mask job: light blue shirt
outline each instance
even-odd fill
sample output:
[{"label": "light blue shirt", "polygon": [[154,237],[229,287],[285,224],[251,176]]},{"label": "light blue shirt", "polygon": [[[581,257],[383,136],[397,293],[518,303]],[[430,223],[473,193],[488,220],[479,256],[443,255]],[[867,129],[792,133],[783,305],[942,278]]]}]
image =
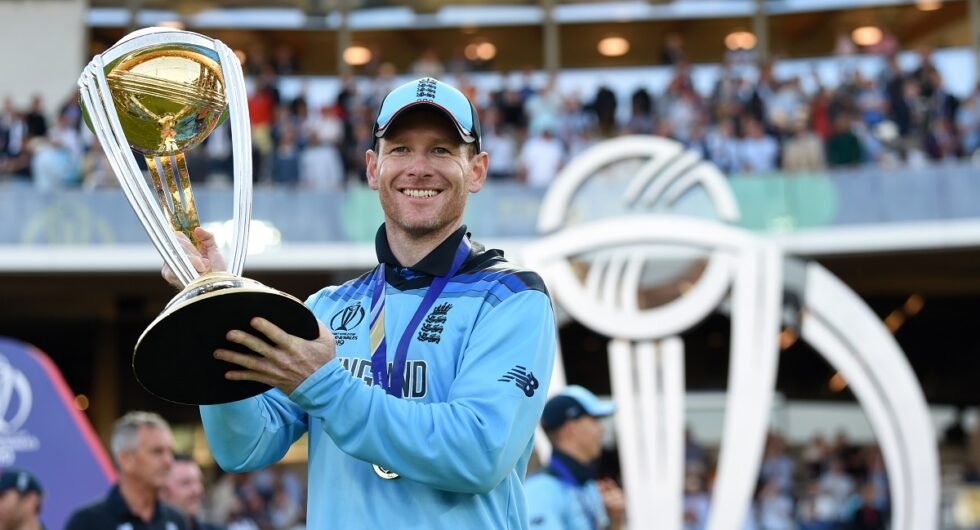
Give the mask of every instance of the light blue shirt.
[{"label": "light blue shirt", "polygon": [[597,483],[591,480],[577,486],[564,482],[552,474],[542,471],[528,477],[526,485],[529,523],[532,530],[602,530],[608,528],[610,523]]},{"label": "light blue shirt", "polygon": [[[242,472],[276,463],[296,439],[309,432],[308,528],[315,529],[352,529],[372,527],[390,529],[528,529],[523,485],[535,427],[544,406],[556,345],[556,329],[551,302],[538,275],[513,268],[498,251],[486,251],[477,244],[459,274],[451,280],[422,322],[428,331],[416,330],[409,351],[401,400],[373,384],[370,366],[369,315],[372,286],[370,273],[337,287],[328,287],[306,300],[309,308],[337,337],[337,358],[322,366],[288,396],[275,389],[253,398],[229,404],[200,407],[204,426],[215,459],[224,470]],[[385,326],[390,364],[398,341],[425,293],[432,276],[415,270],[388,265]],[[447,248],[450,261],[462,232],[457,232],[420,263],[440,268]],[[398,480],[383,480],[374,474],[373,463],[401,474]],[[389,252],[379,241],[379,257]]]}]

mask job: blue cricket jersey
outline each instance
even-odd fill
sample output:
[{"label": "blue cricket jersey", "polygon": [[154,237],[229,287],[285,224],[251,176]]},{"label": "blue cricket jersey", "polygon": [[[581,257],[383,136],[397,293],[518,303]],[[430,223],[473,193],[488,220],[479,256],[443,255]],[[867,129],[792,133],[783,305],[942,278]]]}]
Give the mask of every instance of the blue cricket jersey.
[{"label": "blue cricket jersey", "polygon": [[574,477],[563,477],[550,465],[527,478],[526,489],[530,528],[534,530],[604,530],[611,525],[592,469],[578,462],[556,449],[552,457],[553,461],[558,459]]},{"label": "blue cricket jersey", "polygon": [[[288,397],[276,388],[255,397],[229,404],[200,407],[205,430],[214,458],[224,470],[242,472],[274,464],[303,433],[309,432],[308,528],[315,529],[528,529],[526,502],[523,487],[535,426],[542,412],[551,375],[556,344],[556,329],[552,305],[540,277],[507,263],[501,252],[474,244],[469,256],[413,333],[400,400],[372,382],[369,330],[372,273],[318,292],[306,304],[337,338],[337,357],[317,370]],[[382,225],[376,243],[380,262],[386,264],[385,334],[390,368],[396,345],[435,275],[445,275],[466,229],[462,227],[411,269],[399,266],[391,251]],[[372,463],[401,474],[400,479],[383,480],[374,473]]]}]

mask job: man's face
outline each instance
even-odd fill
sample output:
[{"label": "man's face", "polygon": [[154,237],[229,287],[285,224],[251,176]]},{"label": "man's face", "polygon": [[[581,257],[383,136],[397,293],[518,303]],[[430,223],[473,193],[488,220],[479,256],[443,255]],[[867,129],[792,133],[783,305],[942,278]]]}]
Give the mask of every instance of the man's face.
[{"label": "man's face", "polygon": [[602,441],[605,432],[604,427],[600,420],[592,416],[586,415],[568,422],[571,429],[571,437],[579,449],[579,453],[584,456],[589,461],[595,460],[601,455]]},{"label": "man's face", "polygon": [[167,480],[173,461],[173,443],[171,433],[167,430],[151,426],[143,425],[137,433],[137,445],[134,450],[121,453],[119,457],[121,470],[124,475],[128,476],[145,485],[158,490],[163,487]]},{"label": "man's face", "polygon": [[369,150],[366,155],[368,181],[371,188],[378,191],[389,229],[396,229],[413,239],[436,234],[456,228],[461,223],[468,194],[478,192],[485,181],[488,162],[486,153],[471,155],[472,148],[463,146],[457,132],[447,117],[439,111],[422,107],[408,111],[399,117],[392,130],[378,142],[377,151]]},{"label": "man's face", "polygon": [[195,462],[189,461],[178,461],[173,464],[164,487],[161,491],[161,499],[177,507],[189,517],[196,518],[200,511],[204,490],[201,470]]},{"label": "man's face", "polygon": [[15,489],[9,489],[0,495],[0,530],[14,530],[20,527],[27,518],[26,508],[26,504],[23,499]]}]

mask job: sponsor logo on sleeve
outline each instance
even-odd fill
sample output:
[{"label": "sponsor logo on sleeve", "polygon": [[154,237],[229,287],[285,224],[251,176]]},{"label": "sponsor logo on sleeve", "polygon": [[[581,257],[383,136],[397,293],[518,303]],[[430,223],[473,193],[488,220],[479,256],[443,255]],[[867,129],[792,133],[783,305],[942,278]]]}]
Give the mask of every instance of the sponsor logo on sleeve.
[{"label": "sponsor logo on sleeve", "polygon": [[498,381],[501,382],[514,382],[516,386],[522,390],[527,397],[532,397],[539,386],[539,383],[535,376],[523,366],[518,365],[505,373]]}]

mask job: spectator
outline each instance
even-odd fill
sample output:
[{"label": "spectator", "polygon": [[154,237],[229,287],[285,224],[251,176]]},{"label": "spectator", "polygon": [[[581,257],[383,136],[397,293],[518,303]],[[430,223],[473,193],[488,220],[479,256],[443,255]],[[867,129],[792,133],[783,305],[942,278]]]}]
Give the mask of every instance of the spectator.
[{"label": "spectator", "polygon": [[42,486],[35,476],[26,470],[8,468],[0,472],[0,529],[9,530],[43,530],[44,527],[40,520],[44,492]]},{"label": "spectator", "polygon": [[884,530],[887,528],[885,514],[877,505],[875,501],[876,497],[876,490],[873,483],[867,482],[861,488],[857,507],[850,519],[848,530]]},{"label": "spectator", "polygon": [[344,126],[342,118],[342,111],[338,105],[322,107],[317,115],[304,124],[306,136],[308,140],[306,148],[300,156],[299,178],[305,189],[337,191],[343,188],[345,177],[340,148],[344,138]]},{"label": "spectator", "polygon": [[758,495],[758,530],[796,530],[796,525],[793,515],[793,501],[776,479],[764,480]]},{"label": "spectator", "polygon": [[846,113],[841,113],[834,120],[834,134],[827,140],[826,149],[827,164],[831,167],[852,167],[862,163],[863,154],[860,141],[852,129],[852,116]]},{"label": "spectator", "polygon": [[481,122],[483,129],[483,145],[493,163],[488,175],[489,179],[495,181],[513,180],[516,174],[515,160],[517,156],[517,146],[513,131],[501,123],[500,111],[495,107],[490,107],[484,112]]},{"label": "spectator", "polygon": [[525,142],[518,159],[519,174],[527,185],[533,188],[540,189],[547,187],[555,179],[562,165],[563,153],[563,148],[555,135],[555,123],[543,121],[535,124],[532,130],[532,137]]},{"label": "spectator", "polygon": [[184,516],[174,508],[158,499],[160,491],[167,481],[173,461],[172,438],[169,426],[159,415],[147,412],[130,412],[118,420],[114,426],[111,441],[112,453],[119,472],[119,483],[113,487],[104,499],[79,509],[70,517],[65,530],[99,530],[118,528],[166,528],[170,530],[187,530],[187,525]]},{"label": "spectator", "polygon": [[425,49],[416,61],[412,63],[411,72],[415,77],[425,77],[440,78],[445,72],[445,68],[434,48],[429,47]]},{"label": "spectator", "polygon": [[24,120],[26,124],[27,137],[45,137],[48,133],[48,122],[44,112],[43,98],[39,95],[35,95],[32,99],[30,109],[25,115]]},{"label": "spectator", "polygon": [[760,173],[766,173],[774,171],[777,167],[777,161],[779,153],[779,147],[775,139],[766,133],[761,123],[756,119],[750,116],[745,116],[742,121],[743,125],[744,137],[738,143],[738,166],[743,172]]},{"label": "spectator", "polygon": [[159,493],[160,500],[170,504],[182,512],[187,520],[189,530],[222,530],[223,527],[202,521],[202,503],[204,496],[204,489],[203,476],[200,468],[190,455],[180,454],[174,456],[174,461],[167,478]]},{"label": "spectator", "polygon": [[796,120],[792,126],[791,132],[792,136],[784,142],[782,161],[782,170],[788,172],[808,172],[821,171],[826,168],[826,162],[823,142],[807,125],[806,119],[801,118]]}]

